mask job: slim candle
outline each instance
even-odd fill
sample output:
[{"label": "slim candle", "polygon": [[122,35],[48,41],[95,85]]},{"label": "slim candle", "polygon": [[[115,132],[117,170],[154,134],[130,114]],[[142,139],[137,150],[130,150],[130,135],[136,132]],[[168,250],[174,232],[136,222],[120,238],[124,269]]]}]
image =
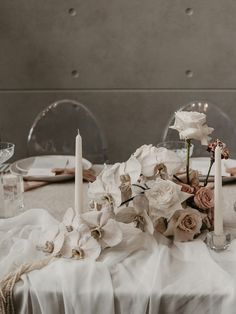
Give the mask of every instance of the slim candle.
[{"label": "slim candle", "polygon": [[223,233],[223,221],[222,202],[222,196],[223,198],[222,189],[222,183],[221,162],[221,149],[219,145],[217,145],[215,149],[215,168],[214,189],[214,231],[215,235],[222,235]]},{"label": "slim candle", "polygon": [[75,159],[75,212],[77,216],[83,212],[83,178],[82,159],[82,139],[78,129],[78,135],[76,136]]}]

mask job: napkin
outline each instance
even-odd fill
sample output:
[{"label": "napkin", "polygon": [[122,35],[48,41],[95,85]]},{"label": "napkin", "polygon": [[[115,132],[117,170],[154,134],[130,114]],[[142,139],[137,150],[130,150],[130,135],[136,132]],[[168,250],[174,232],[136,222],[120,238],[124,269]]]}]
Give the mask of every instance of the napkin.
[{"label": "napkin", "polygon": [[[191,164],[191,168],[198,171],[201,176],[206,176],[208,172],[210,164],[210,159],[208,158],[204,158],[204,157],[202,158],[192,158],[190,162]],[[231,160],[224,161],[226,160],[222,160],[221,166],[222,172],[222,176],[230,176],[229,173],[226,172],[226,168],[230,161]],[[214,163],[213,165],[210,173],[210,177],[214,175]]]},{"label": "napkin", "polygon": [[[24,191],[26,192],[30,190],[38,188],[52,183],[54,182],[37,181],[31,180],[33,181],[28,180],[26,181],[24,181]],[[75,175],[75,168],[55,168],[51,170],[54,175],[54,176],[59,175],[66,174]],[[95,181],[96,177],[93,170],[89,169],[90,170],[83,170],[83,180],[86,182],[91,182]]]},{"label": "napkin", "polygon": [[35,157],[33,163],[32,163],[30,168],[33,169],[50,169],[52,166],[52,161],[55,168],[65,168],[69,163],[69,159],[61,158],[41,158],[41,156],[39,157]]},{"label": "napkin", "polygon": [[[52,170],[52,161],[49,159],[45,158],[35,157],[35,158],[27,173],[27,176],[32,176],[30,177],[37,176],[53,176],[57,175]],[[59,168],[63,169],[67,167],[69,163],[69,162],[68,158],[65,163],[65,160],[60,158],[56,158],[54,159],[53,160],[53,167],[55,168]]]},{"label": "napkin", "polygon": [[43,177],[48,176],[55,176],[55,174],[51,169],[39,168],[30,168],[27,173],[27,176],[45,176]]}]

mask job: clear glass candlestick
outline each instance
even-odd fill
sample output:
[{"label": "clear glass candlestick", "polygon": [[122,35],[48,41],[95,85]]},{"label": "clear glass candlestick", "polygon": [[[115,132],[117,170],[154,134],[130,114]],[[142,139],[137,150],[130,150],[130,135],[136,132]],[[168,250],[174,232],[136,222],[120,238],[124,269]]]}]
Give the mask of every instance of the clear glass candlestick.
[{"label": "clear glass candlestick", "polygon": [[227,233],[223,233],[222,235],[216,235],[213,230],[212,232],[207,233],[207,243],[208,247],[214,250],[219,252],[220,251],[226,250],[229,246],[231,242],[231,234]]}]

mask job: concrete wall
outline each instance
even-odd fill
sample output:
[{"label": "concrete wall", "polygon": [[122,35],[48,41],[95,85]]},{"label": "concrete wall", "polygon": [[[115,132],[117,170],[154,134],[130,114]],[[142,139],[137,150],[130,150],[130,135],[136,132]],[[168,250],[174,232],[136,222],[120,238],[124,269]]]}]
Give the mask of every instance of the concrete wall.
[{"label": "concrete wall", "polygon": [[156,143],[161,140],[163,129],[172,113],[178,108],[192,100],[203,99],[216,104],[229,114],[236,124],[236,44],[235,40],[236,22],[236,2],[232,0],[144,0],[101,0],[97,1],[53,0],[47,1],[25,0],[0,0],[0,132],[2,139],[14,142],[16,146],[15,158],[26,157],[26,142],[27,134],[34,118],[44,107],[59,99],[74,99],[83,103],[95,114],[107,137],[110,161],[124,160],[139,146],[145,143]]}]

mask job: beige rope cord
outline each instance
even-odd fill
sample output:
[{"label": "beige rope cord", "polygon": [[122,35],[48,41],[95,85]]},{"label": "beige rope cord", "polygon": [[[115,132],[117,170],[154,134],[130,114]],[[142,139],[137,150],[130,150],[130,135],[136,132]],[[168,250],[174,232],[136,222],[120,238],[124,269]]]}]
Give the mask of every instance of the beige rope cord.
[{"label": "beige rope cord", "polygon": [[44,259],[32,262],[33,263],[27,263],[22,265],[17,269],[16,270],[11,272],[3,278],[0,282],[0,314],[14,314],[15,312],[14,308],[13,295],[13,291],[15,284],[19,281],[21,276],[26,273],[28,273],[34,270],[38,270],[49,264],[49,263],[54,257],[55,256],[51,256]]}]

